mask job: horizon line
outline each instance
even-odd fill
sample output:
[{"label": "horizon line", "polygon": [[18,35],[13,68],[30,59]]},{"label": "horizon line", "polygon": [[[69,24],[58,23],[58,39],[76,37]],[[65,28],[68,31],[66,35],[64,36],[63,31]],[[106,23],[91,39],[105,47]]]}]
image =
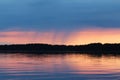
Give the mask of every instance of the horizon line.
[{"label": "horizon line", "polygon": [[68,45],[70,44],[56,44],[44,43],[20,43],[22,44],[18,43],[11,43],[5,44],[7,43],[3,44],[0,44],[1,45],[33,45],[31,44],[36,45],[34,44],[38,45],[42,45],[40,44],[47,45],[60,45],[71,46],[84,45],[97,44],[102,44],[100,45],[109,44],[120,44],[120,43],[107,43],[95,42],[96,43],[92,43],[80,44],[74,44],[76,45],[72,44]]}]

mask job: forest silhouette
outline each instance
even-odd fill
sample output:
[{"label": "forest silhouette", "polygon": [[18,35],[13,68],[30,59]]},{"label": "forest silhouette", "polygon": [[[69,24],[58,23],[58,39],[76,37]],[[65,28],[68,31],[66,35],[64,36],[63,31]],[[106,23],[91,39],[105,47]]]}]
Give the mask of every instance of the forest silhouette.
[{"label": "forest silhouette", "polygon": [[21,53],[95,53],[99,54],[103,53],[101,54],[107,54],[109,53],[114,54],[112,53],[116,54],[115,53],[119,54],[120,52],[120,44],[108,44],[94,43],[90,43],[92,44],[82,45],[59,45],[43,44],[20,44],[4,45],[0,45],[0,51],[1,53],[6,52],[11,53],[9,52],[15,53],[13,52],[18,53],[20,52]]}]

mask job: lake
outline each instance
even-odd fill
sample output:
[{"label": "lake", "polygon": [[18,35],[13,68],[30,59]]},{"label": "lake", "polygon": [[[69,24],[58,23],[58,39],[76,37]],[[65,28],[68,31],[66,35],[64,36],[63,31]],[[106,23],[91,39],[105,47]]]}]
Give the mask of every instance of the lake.
[{"label": "lake", "polygon": [[14,54],[2,53],[0,55],[0,80],[120,80],[120,56],[118,55],[97,55],[81,54],[77,54],[73,53],[69,54],[26,54],[18,53]]}]

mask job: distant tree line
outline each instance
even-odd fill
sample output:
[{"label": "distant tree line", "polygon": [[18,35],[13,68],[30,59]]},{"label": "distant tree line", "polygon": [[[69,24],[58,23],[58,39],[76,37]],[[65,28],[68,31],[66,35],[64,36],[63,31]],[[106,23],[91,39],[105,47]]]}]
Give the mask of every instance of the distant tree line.
[{"label": "distant tree line", "polygon": [[90,43],[92,44],[82,45],[58,45],[42,44],[18,44],[14,45],[16,44],[10,45],[0,45],[0,52],[39,52],[37,53],[42,52],[71,52],[86,53],[120,53],[120,44],[108,44],[94,43]]}]

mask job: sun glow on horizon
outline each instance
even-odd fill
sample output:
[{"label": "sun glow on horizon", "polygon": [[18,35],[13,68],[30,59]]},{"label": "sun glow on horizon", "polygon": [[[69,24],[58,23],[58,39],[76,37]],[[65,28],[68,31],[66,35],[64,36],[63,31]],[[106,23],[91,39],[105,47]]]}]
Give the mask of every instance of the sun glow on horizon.
[{"label": "sun glow on horizon", "polygon": [[59,44],[74,45],[84,44],[95,43],[99,42],[102,43],[120,43],[120,29],[84,29],[86,30],[81,30],[70,32],[69,31],[69,35],[67,32],[58,32],[52,31],[46,32],[30,31],[10,31],[0,32],[0,43],[16,44],[20,44],[33,43],[40,43],[55,44]]}]

